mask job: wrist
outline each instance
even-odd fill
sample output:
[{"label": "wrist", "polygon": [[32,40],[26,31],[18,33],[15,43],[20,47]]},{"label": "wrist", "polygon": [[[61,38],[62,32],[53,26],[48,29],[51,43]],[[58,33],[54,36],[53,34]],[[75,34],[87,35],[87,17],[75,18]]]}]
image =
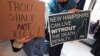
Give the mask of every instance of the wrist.
[{"label": "wrist", "polygon": [[15,41],[13,43],[13,47],[18,48],[22,48],[24,44],[24,43],[19,42]]}]

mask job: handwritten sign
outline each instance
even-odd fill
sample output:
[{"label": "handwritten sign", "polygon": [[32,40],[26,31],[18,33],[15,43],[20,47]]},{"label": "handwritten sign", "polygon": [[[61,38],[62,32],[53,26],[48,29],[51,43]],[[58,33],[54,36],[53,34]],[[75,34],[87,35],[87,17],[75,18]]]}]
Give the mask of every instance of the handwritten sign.
[{"label": "handwritten sign", "polygon": [[43,37],[44,36],[45,22],[44,18],[45,4],[42,2],[38,0],[24,0],[26,1],[22,0],[0,0],[0,39],[12,39],[24,37],[24,36],[29,35],[33,37],[38,37],[36,36],[41,37]]},{"label": "handwritten sign", "polygon": [[65,13],[50,15],[49,18],[49,25],[50,29],[49,27],[50,31],[50,40],[51,46],[54,46],[62,43],[67,41],[71,41],[74,40],[87,38],[88,29],[90,17],[90,11],[83,11],[81,12],[76,14],[74,13]]}]

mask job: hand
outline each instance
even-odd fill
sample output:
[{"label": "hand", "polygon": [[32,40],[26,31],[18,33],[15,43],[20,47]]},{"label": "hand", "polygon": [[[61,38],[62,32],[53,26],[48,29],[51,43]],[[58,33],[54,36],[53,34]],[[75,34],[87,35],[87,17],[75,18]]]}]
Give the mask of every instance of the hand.
[{"label": "hand", "polygon": [[71,9],[69,9],[68,12],[77,13],[79,13],[79,9],[73,8]]},{"label": "hand", "polygon": [[56,0],[59,2],[67,2],[67,0]]},{"label": "hand", "polygon": [[23,43],[28,42],[33,39],[32,37],[28,36],[18,39],[14,39],[17,41],[15,42]]}]

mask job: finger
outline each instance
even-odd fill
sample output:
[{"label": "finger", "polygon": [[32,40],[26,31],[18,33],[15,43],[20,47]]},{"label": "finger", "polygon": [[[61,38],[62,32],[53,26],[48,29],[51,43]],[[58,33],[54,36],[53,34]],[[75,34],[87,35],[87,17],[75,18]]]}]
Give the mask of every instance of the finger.
[{"label": "finger", "polygon": [[65,3],[67,0],[64,0]]},{"label": "finger", "polygon": [[31,37],[27,36],[19,39],[16,39],[17,42],[26,42],[26,40],[27,40]]},{"label": "finger", "polygon": [[22,40],[17,39],[16,41],[20,43],[23,43],[31,41],[33,39],[29,38],[31,39],[20,39]]},{"label": "finger", "polygon": [[23,41],[20,39],[16,39],[16,43],[17,42],[21,43]]},{"label": "finger", "polygon": [[79,13],[80,10],[76,9],[75,12],[75,13]]},{"label": "finger", "polygon": [[28,42],[32,40],[32,38],[28,39],[23,42]]},{"label": "finger", "polygon": [[30,40],[32,38],[28,37],[24,37],[26,38],[21,39],[21,42],[26,42]]},{"label": "finger", "polygon": [[64,0],[61,0],[61,2],[64,2]]}]

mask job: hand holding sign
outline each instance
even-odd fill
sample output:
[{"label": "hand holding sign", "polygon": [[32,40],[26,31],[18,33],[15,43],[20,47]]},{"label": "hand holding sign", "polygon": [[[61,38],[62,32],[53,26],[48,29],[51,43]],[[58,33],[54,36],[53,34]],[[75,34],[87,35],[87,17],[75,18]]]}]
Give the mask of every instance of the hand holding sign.
[{"label": "hand holding sign", "polygon": [[71,9],[69,9],[68,12],[77,13],[79,13],[79,9],[73,8]]},{"label": "hand holding sign", "polygon": [[[16,48],[20,50],[24,45],[25,42],[28,42],[33,39],[34,38],[32,38],[28,35],[22,38],[16,39],[15,40],[13,43],[13,48]],[[15,52],[16,52],[16,51],[15,50]]]},{"label": "hand holding sign", "polygon": [[15,39],[17,42],[22,43],[28,42],[33,39],[33,38],[28,35],[22,38],[16,39]]}]

